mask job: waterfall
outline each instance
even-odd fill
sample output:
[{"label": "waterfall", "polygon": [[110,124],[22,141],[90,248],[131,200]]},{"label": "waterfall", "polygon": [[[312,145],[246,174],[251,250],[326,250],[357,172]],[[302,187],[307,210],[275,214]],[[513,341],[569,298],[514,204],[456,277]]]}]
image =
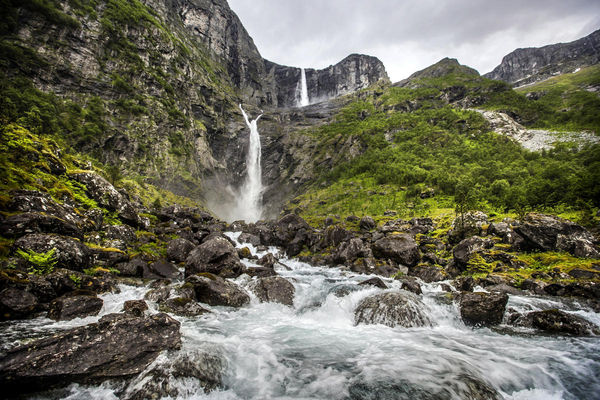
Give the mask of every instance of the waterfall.
[{"label": "waterfall", "polygon": [[301,107],[307,106],[310,104],[309,99],[307,85],[305,69],[301,67],[301,71],[300,88],[301,86],[299,105]]},{"label": "waterfall", "polygon": [[246,161],[246,177],[244,182],[239,191],[235,207],[232,213],[235,219],[241,219],[247,222],[255,222],[261,218],[262,210],[262,193],[263,189],[262,185],[261,156],[261,147],[260,138],[257,126],[257,122],[262,115],[262,113],[255,119],[250,121],[246,113],[240,103],[239,107],[243,115],[245,121],[250,130],[249,145]]}]

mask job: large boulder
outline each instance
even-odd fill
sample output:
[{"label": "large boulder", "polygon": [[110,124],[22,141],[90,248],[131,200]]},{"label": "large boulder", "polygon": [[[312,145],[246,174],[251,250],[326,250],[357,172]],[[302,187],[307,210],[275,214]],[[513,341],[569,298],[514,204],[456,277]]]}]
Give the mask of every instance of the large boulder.
[{"label": "large boulder", "polygon": [[3,395],[8,396],[43,390],[72,382],[99,382],[107,379],[128,377],[141,373],[163,350],[179,348],[181,341],[179,329],[180,323],[166,314],[157,314],[144,318],[131,317],[124,314],[113,314],[103,317],[99,322],[61,332],[50,337],[34,341],[9,350],[0,362],[0,384],[3,389]]},{"label": "large boulder", "polygon": [[244,268],[239,258],[236,248],[225,238],[221,236],[216,236],[207,240],[190,252],[185,263],[185,273],[186,277],[194,274],[207,272],[213,274],[225,277],[237,277],[242,273]]},{"label": "large boulder", "polygon": [[325,248],[330,247],[336,247],[341,243],[347,241],[353,237],[353,233],[344,229],[338,225],[328,226],[323,235],[321,243],[321,247]]},{"label": "large boulder", "polygon": [[260,278],[251,286],[251,289],[261,302],[275,302],[290,306],[293,306],[295,290],[294,286],[287,280],[281,277],[275,276]]},{"label": "large boulder", "polygon": [[126,197],[117,190],[105,179],[99,175],[93,172],[78,172],[70,175],[71,178],[85,185],[86,194],[100,205],[112,211],[116,211],[120,219],[127,224],[134,226],[143,226],[144,224],[142,220],[137,213],[136,210]]},{"label": "large boulder", "polygon": [[273,234],[274,244],[285,248],[287,254],[291,257],[295,256],[301,252],[304,246],[308,246],[312,241],[312,228],[299,216],[295,214],[287,214],[275,223]]},{"label": "large boulder", "polygon": [[36,296],[23,290],[12,287],[10,287],[0,291],[0,321],[28,318],[37,310],[38,304],[38,300]]},{"label": "large boulder", "polygon": [[242,289],[234,283],[227,281],[220,277],[209,273],[200,273],[202,274],[193,275],[187,278],[187,282],[193,285],[196,298],[197,301],[211,305],[216,306],[222,305],[223,306],[240,307],[249,303],[250,299],[249,295]]},{"label": "large boulder", "polygon": [[489,226],[488,217],[486,214],[480,211],[471,211],[473,212],[468,212],[461,216],[459,216],[454,220],[448,235],[449,243],[457,243],[463,239],[468,238],[474,235],[481,235],[484,226]]},{"label": "large boulder", "polygon": [[159,304],[160,311],[169,313],[174,314],[180,316],[191,317],[200,315],[210,312],[202,307],[194,300],[188,297],[173,297],[175,298],[170,298]]},{"label": "large boulder", "polygon": [[415,240],[411,236],[404,234],[400,234],[398,235],[393,235],[381,238],[373,243],[372,250],[375,257],[383,259],[391,259],[391,260],[409,267],[412,267],[418,264],[420,257],[418,246]]},{"label": "large boulder", "polygon": [[417,296],[410,292],[402,291],[400,292],[386,292],[373,295],[366,298],[360,302],[355,310],[355,324],[381,324],[393,327],[399,325],[405,327],[414,327],[431,326],[432,324],[427,314],[428,307],[420,301]]},{"label": "large boulder", "polygon": [[506,293],[494,292],[489,293],[485,292],[466,292],[461,294],[460,303],[460,311],[461,317],[465,324],[473,326],[489,326],[501,324],[508,300],[508,296]]},{"label": "large boulder", "polygon": [[182,238],[178,238],[170,241],[167,246],[167,259],[176,263],[185,262],[190,252],[194,249],[195,245],[190,241],[186,239]]},{"label": "large boulder", "polygon": [[559,334],[566,334],[578,336],[596,335],[600,335],[600,328],[582,317],[556,309],[530,312],[518,318],[515,324],[521,326],[534,328],[548,333]]},{"label": "large boulder", "polygon": [[175,279],[179,278],[181,274],[179,270],[171,263],[167,261],[163,260],[159,260],[154,262],[143,267],[142,272],[142,278],[149,279]]},{"label": "large boulder", "polygon": [[31,251],[38,253],[46,253],[55,248],[54,256],[57,262],[57,267],[61,267],[78,271],[82,270],[89,267],[91,262],[91,253],[90,249],[78,240],[63,236],[52,234],[41,234],[37,233],[24,236],[16,240],[13,245],[13,251],[21,250],[26,252]]},{"label": "large boulder", "polygon": [[595,239],[591,233],[581,226],[570,221],[559,218],[559,217],[535,213],[531,213],[526,216],[519,226],[515,228],[515,232],[519,234],[523,239],[519,247],[523,250],[534,250],[551,251],[556,250],[568,252],[577,257],[582,257],[599,258],[600,254],[595,245]]},{"label": "large boulder", "polygon": [[84,318],[82,317],[97,315],[100,311],[103,305],[103,300],[99,298],[93,293],[83,293],[83,291],[77,291],[72,293],[68,293],[56,299],[51,302],[47,316],[50,318],[58,321],[63,320],[70,320],[76,318]]}]

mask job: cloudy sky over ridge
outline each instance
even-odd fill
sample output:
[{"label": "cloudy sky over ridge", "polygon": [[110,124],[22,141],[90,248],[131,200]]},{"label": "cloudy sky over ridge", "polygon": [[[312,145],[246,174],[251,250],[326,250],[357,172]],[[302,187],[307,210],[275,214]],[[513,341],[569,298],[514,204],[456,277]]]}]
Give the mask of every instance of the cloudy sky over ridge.
[{"label": "cloudy sky over ridge", "polygon": [[227,0],[253,38],[262,56],[280,64],[311,68],[322,68],[336,63],[352,52],[376,56],[383,61],[392,81],[398,81],[444,57],[451,57],[484,73],[493,69],[506,54],[519,47],[536,47],[559,42],[568,42],[587,35],[600,27],[600,0],[509,0],[497,1],[475,0],[233,0]]}]

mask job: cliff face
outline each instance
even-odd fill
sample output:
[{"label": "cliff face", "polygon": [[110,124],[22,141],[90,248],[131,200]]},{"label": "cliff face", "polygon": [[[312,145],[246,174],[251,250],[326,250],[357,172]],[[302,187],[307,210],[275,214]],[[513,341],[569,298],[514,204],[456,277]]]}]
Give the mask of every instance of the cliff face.
[{"label": "cliff face", "polygon": [[600,29],[588,36],[572,42],[555,44],[537,48],[528,48],[518,49],[505,56],[500,64],[492,71],[484,75],[487,78],[505,81],[515,86],[520,86],[543,80],[555,75],[571,72],[578,68],[596,64],[600,61]]},{"label": "cliff face", "polygon": [[[320,70],[306,69],[305,72],[310,103],[314,103],[348,94],[367,87],[381,80],[390,82],[382,62],[375,57],[353,54],[336,64]],[[300,97],[300,90],[301,68],[284,66],[265,60],[265,65],[268,76],[267,80],[272,83],[273,90],[277,95],[275,105],[279,107],[293,107],[297,105]]]}]

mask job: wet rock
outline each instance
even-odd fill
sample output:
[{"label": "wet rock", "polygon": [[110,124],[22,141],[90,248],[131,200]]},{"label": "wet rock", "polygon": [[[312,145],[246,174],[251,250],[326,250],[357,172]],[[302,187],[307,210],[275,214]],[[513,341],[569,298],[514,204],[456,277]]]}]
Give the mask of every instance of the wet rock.
[{"label": "wet rock", "polygon": [[354,262],[359,258],[371,258],[373,255],[371,250],[361,239],[357,238],[353,238],[348,241],[340,243],[338,247],[335,250],[332,255],[332,261],[339,264],[348,265]]},{"label": "wet rock", "polygon": [[365,216],[360,219],[359,226],[360,229],[365,231],[369,231],[375,228],[376,224],[373,218],[369,216]]},{"label": "wet rock", "polygon": [[185,262],[190,253],[196,246],[190,241],[186,239],[182,238],[178,238],[170,241],[167,246],[167,259],[174,262],[178,263]]},{"label": "wet rock", "polygon": [[460,291],[472,292],[474,288],[476,283],[474,279],[472,277],[468,276],[463,276],[456,278],[453,282],[453,284],[459,292]]},{"label": "wet rock", "polygon": [[[124,400],[140,400],[166,398],[179,398],[191,393],[209,392],[221,386],[222,375],[227,362],[219,355],[201,350],[194,350],[162,356],[146,370],[134,379],[128,386],[123,396]],[[184,379],[186,383],[184,393],[180,392],[182,386],[176,383]]]},{"label": "wet rock", "polygon": [[200,273],[202,274],[192,275],[185,280],[193,285],[197,301],[215,306],[224,305],[222,306],[240,307],[249,303],[251,299],[246,292],[234,283],[227,281],[220,277],[209,273]]},{"label": "wet rock", "polygon": [[553,216],[541,214],[531,213],[526,216],[519,226],[515,228],[515,232],[519,234],[524,240],[519,246],[521,250],[536,250],[549,251],[556,250],[568,252],[577,257],[599,258],[600,254],[595,245],[593,235],[583,227],[570,221]]},{"label": "wet rock", "polygon": [[258,264],[263,266],[267,268],[273,269],[275,264],[279,263],[279,261],[273,254],[269,253],[267,253],[257,261]]},{"label": "wet rock", "polygon": [[159,305],[160,311],[169,313],[174,314],[180,316],[191,317],[201,315],[209,312],[208,310],[202,307],[194,300],[190,298],[186,297],[174,297],[166,300]]},{"label": "wet rock", "polygon": [[418,246],[415,240],[408,235],[402,234],[398,235],[393,235],[382,238],[373,243],[372,250],[375,257],[385,259],[389,259],[393,261],[407,266],[412,267],[418,264],[420,257]]},{"label": "wet rock", "polygon": [[165,286],[156,288],[150,290],[145,294],[144,299],[155,302],[159,303],[163,302],[167,300],[171,294],[171,287],[167,286]]},{"label": "wet rock", "polygon": [[359,291],[359,290],[363,289],[362,287],[356,284],[339,284],[334,286],[330,289],[328,293],[332,293],[333,294],[337,297],[344,297],[353,292]]},{"label": "wet rock", "polygon": [[97,202],[102,206],[112,211],[116,211],[121,220],[128,224],[136,227],[144,225],[136,210],[126,197],[118,191],[105,179],[96,173],[90,172],[75,173],[70,175],[71,178],[85,185],[86,194]]},{"label": "wet rock", "polygon": [[33,213],[24,213],[10,216],[0,223],[0,235],[7,237],[19,237],[33,233],[52,233],[61,234],[78,238],[83,238],[83,231],[76,225],[52,215]]},{"label": "wet rock", "polygon": [[140,258],[135,258],[125,263],[119,263],[114,266],[120,273],[121,276],[142,277],[144,271],[148,269],[148,263]]},{"label": "wet rock", "polygon": [[501,323],[509,296],[505,293],[494,292],[490,293],[482,292],[465,292],[461,294],[460,303],[460,312],[462,320],[468,325],[475,326],[488,326],[497,325]]},{"label": "wet rock", "polygon": [[266,267],[247,267],[245,273],[252,277],[257,277],[261,278],[266,277],[275,276],[277,275],[276,271],[272,268]]},{"label": "wet rock", "polygon": [[206,241],[192,251],[186,260],[185,267],[185,273],[186,277],[198,273],[206,272],[226,277],[237,277],[242,273],[244,268],[240,261],[236,248],[227,240],[223,237],[218,236]]},{"label": "wet rock", "polygon": [[114,248],[92,248],[90,250],[91,264],[95,266],[100,266],[109,268],[114,267],[116,264],[128,262],[129,258],[128,254],[118,249]]},{"label": "wet rock", "polygon": [[422,294],[422,291],[421,286],[414,277],[406,277],[406,276],[399,279],[402,283],[401,285],[401,289],[411,292],[415,294],[420,295]]},{"label": "wet rock", "polygon": [[256,235],[250,233],[242,232],[237,240],[241,243],[248,243],[256,247],[260,245],[261,244],[260,237]]},{"label": "wet rock", "polygon": [[454,262],[459,271],[463,272],[466,268],[467,264],[474,253],[479,252],[483,250],[491,248],[493,245],[492,241],[477,236],[473,236],[463,240],[457,245],[454,247],[453,252]]},{"label": "wet rock", "polygon": [[428,307],[420,301],[417,296],[412,293],[404,291],[400,292],[386,292],[367,297],[360,302],[355,310],[355,324],[381,324],[392,327],[399,325],[405,327],[412,327],[431,326],[432,324],[427,314]]},{"label": "wet rock", "polygon": [[294,286],[287,280],[281,277],[276,276],[274,277],[270,277],[260,278],[251,285],[251,289],[261,302],[275,302],[290,306],[293,306],[295,290]]},{"label": "wet rock", "polygon": [[144,318],[129,317],[124,314],[115,314],[113,317],[104,318],[99,322],[61,332],[48,338],[37,340],[9,350],[0,362],[0,384],[3,389],[3,395],[7,396],[48,389],[53,386],[66,385],[71,382],[98,382],[106,379],[127,377],[141,373],[163,350],[179,348],[181,342],[179,330],[179,322],[165,314],[157,314]]},{"label": "wet rock", "polygon": [[130,314],[136,317],[140,317],[144,316],[145,311],[148,311],[148,307],[147,303],[143,300],[128,300],[124,302],[122,311],[128,314]]},{"label": "wet rock", "polygon": [[145,279],[178,279],[181,275],[180,271],[171,263],[165,260],[160,260],[152,263],[148,265],[143,269],[142,276]]},{"label": "wet rock", "polygon": [[336,247],[341,243],[352,239],[353,234],[345,229],[338,225],[334,225],[327,228],[323,234],[322,245],[323,248],[332,247]]},{"label": "wet rock", "polygon": [[384,289],[387,289],[388,287],[382,279],[377,277],[373,277],[373,278],[368,279],[359,283],[358,285],[365,286],[372,286]]},{"label": "wet rock", "polygon": [[544,289],[547,284],[544,282],[538,280],[532,279],[525,279],[521,284],[521,289],[529,291],[534,293],[540,295],[545,293]]},{"label": "wet rock", "polygon": [[280,246],[285,247],[287,254],[291,257],[295,256],[301,252],[304,246],[308,246],[312,239],[310,233],[312,229],[301,217],[295,214],[287,214],[275,223],[273,234],[274,244]]},{"label": "wet rock", "polygon": [[600,335],[600,328],[587,320],[577,315],[572,314],[556,309],[530,312],[518,318],[515,322],[516,325],[534,328],[548,333],[561,334],[566,334],[578,336]]},{"label": "wet rock", "polygon": [[13,245],[13,251],[21,250],[26,251],[33,251],[37,253],[45,253],[55,248],[54,256],[57,262],[57,267],[61,267],[78,271],[81,271],[90,266],[91,258],[91,252],[89,248],[76,239],[53,234],[29,234],[16,240]]},{"label": "wet rock", "polygon": [[[110,274],[91,276],[75,271],[60,268],[56,268],[52,273],[41,276],[33,276],[30,278],[31,286],[31,292],[37,295],[42,291],[46,291],[49,284],[54,294],[53,298],[82,289],[96,293],[113,292],[118,292],[118,288],[115,287],[114,280]],[[50,301],[46,299],[42,301]]]},{"label": "wet rock", "polygon": [[38,307],[38,301],[37,297],[30,293],[20,289],[10,287],[0,291],[0,321],[26,318],[31,317]]},{"label": "wet rock", "polygon": [[70,320],[76,318],[82,318],[89,316],[97,315],[100,311],[103,305],[103,300],[97,297],[93,292],[81,291],[70,292],[52,301],[50,305],[47,317],[54,320],[61,321]]},{"label": "wet rock", "polygon": [[238,256],[241,258],[250,259],[253,257],[251,252],[249,248],[248,247],[244,247],[240,249],[237,249],[238,253]]}]

